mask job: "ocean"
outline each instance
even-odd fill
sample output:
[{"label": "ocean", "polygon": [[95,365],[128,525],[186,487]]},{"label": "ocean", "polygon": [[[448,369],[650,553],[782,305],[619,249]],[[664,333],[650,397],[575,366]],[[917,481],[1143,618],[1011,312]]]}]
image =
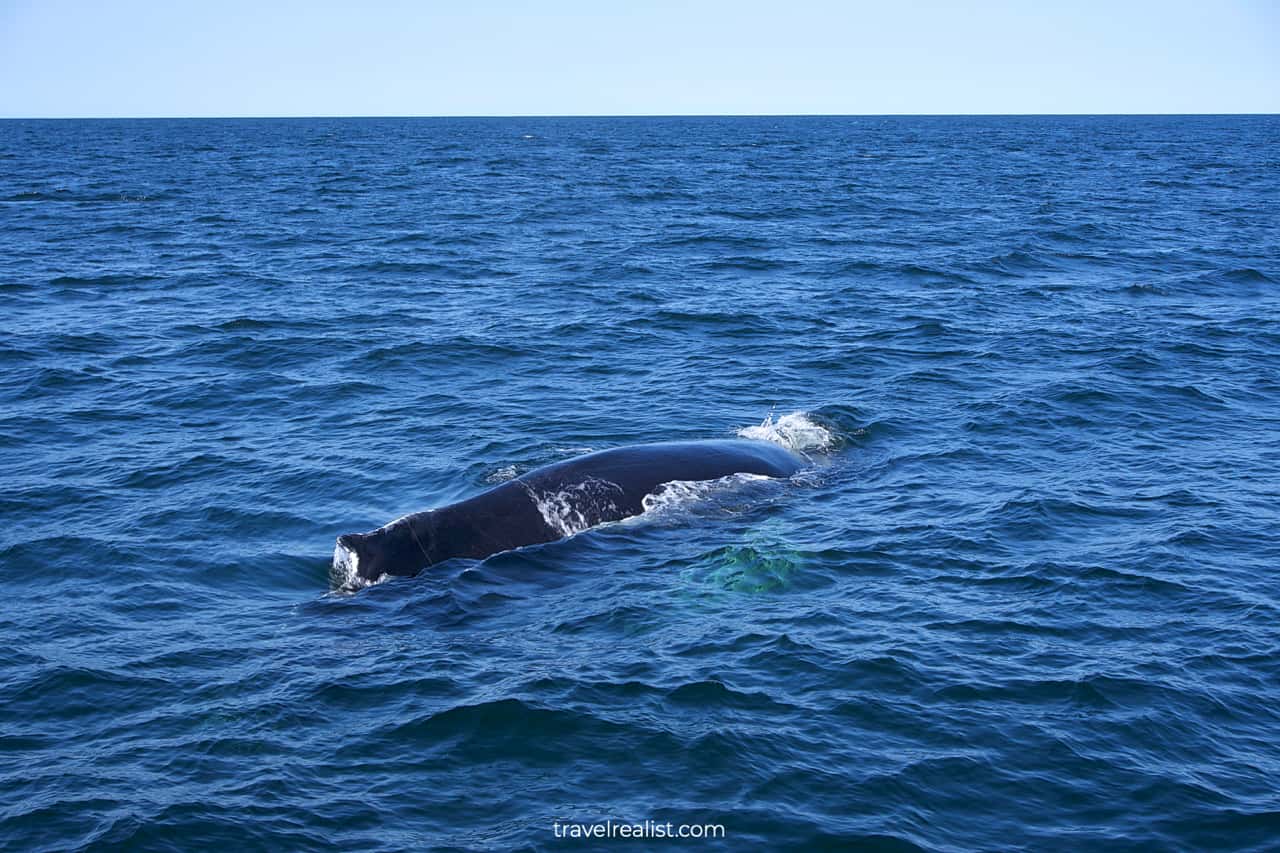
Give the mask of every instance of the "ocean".
[{"label": "ocean", "polygon": [[[0,121],[0,578],[0,847],[15,850],[1008,849],[1269,850],[1280,833],[1280,117],[1034,116]],[[329,579],[335,537],[476,494],[540,465],[627,443],[737,436],[771,439],[804,452],[808,467],[789,481],[733,481],[680,491],[637,518],[481,561],[456,560],[345,595]]]}]

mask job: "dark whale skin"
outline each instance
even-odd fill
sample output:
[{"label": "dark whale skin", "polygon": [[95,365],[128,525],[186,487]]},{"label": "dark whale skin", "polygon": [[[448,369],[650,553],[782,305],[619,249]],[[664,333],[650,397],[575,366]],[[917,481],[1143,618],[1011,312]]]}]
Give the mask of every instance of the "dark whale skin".
[{"label": "dark whale skin", "polygon": [[[557,540],[575,531],[641,514],[645,498],[666,482],[711,480],[742,473],[781,478],[789,477],[807,464],[800,455],[768,441],[737,439],[654,443],[608,449],[541,467],[468,499],[437,509],[408,515],[367,534],[346,534],[338,538],[334,559],[334,581],[356,587],[379,580],[385,575],[414,575],[427,566],[457,557],[481,559],[506,550]],[[572,527],[551,524],[539,504],[555,509],[550,515],[571,517]]]}]

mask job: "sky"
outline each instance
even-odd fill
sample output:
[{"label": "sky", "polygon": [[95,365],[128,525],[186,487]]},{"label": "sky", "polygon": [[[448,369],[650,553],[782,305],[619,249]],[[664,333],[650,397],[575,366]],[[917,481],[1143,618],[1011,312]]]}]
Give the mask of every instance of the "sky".
[{"label": "sky", "polygon": [[452,2],[208,0],[0,0],[0,117],[813,114],[1206,113],[1280,112],[1280,0],[1081,0],[926,2],[651,0],[456,0]]}]

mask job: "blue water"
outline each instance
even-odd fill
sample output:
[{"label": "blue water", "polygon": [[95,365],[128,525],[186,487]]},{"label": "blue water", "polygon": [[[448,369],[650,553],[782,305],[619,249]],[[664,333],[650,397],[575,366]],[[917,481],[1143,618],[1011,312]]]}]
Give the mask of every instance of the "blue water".
[{"label": "blue water", "polygon": [[[1280,835],[1280,124],[1277,117],[868,118],[77,121],[0,121],[0,581],[0,846],[15,849],[245,850],[564,849],[554,822],[641,821],[724,825],[721,842],[629,841],[630,849],[1273,849]],[[806,449],[812,466],[789,483],[726,483],[637,519],[481,562],[456,561],[347,595],[329,592],[333,537],[471,495],[540,464],[626,443],[730,436],[765,423],[756,433]]]}]

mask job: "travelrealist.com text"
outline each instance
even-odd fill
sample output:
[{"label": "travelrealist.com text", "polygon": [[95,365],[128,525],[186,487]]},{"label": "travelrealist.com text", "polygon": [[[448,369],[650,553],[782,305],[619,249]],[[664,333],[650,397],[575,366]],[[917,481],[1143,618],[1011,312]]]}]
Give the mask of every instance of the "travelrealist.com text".
[{"label": "travelrealist.com text", "polygon": [[717,824],[677,824],[647,820],[640,822],[616,822],[610,820],[602,822],[582,824],[556,821],[552,826],[556,838],[593,838],[597,839],[616,838],[650,839],[671,838],[675,839],[726,838],[725,826]]}]

